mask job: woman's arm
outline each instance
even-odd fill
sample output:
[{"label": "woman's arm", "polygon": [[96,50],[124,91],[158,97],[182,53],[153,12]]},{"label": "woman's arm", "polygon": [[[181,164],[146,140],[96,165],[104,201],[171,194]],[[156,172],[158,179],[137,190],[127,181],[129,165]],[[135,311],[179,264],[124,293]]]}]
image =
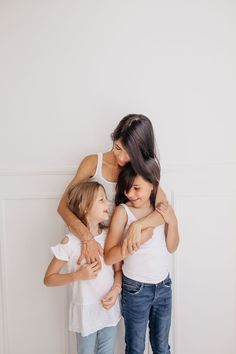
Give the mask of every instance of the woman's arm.
[{"label": "woman's arm", "polygon": [[[123,243],[122,250],[122,254],[125,254],[127,248],[128,253],[131,254],[138,250],[138,249],[142,243],[142,236],[141,234],[144,229],[150,228],[154,228],[164,223],[165,223],[165,221],[162,215],[156,210],[154,210],[154,211],[145,217],[139,219],[131,224],[130,225],[127,231],[126,236]],[[167,203],[167,199],[165,194],[163,190],[159,187],[156,199],[156,206],[157,206],[161,203]]]},{"label": "woman's arm", "polygon": [[58,208],[58,212],[65,222],[69,228],[83,243],[81,246],[81,254],[79,259],[79,263],[85,258],[88,263],[98,262],[99,265],[101,265],[99,254],[103,256],[103,250],[99,243],[96,242],[88,229],[69,209],[67,205],[67,193],[70,188],[76,184],[83,181],[87,180],[95,174],[97,162],[97,155],[91,155],[84,158],[79,167],[76,174],[72,180],[67,187],[60,201]]}]

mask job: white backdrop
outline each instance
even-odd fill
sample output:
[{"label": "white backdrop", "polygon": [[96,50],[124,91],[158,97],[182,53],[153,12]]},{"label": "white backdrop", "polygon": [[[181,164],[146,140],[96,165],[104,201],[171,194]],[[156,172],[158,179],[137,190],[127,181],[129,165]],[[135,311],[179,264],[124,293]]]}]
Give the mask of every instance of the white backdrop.
[{"label": "white backdrop", "polygon": [[[236,349],[235,331],[236,313],[235,216],[236,190],[235,186],[236,168],[235,111],[235,74],[236,48],[235,44],[236,2],[231,0],[168,0],[119,0],[46,0],[39,1],[25,0],[0,0],[0,65],[1,115],[0,144],[0,265],[0,354],[73,354],[73,344],[67,333],[66,293],[64,289],[46,288],[42,285],[43,274],[50,257],[48,247],[63,236],[64,226],[56,212],[58,199],[84,155],[98,151],[104,151],[111,146],[109,135],[122,117],[129,113],[144,113],[153,121],[163,168],[162,185],[175,206],[180,221],[181,245],[173,259],[174,301],[172,336],[172,354],[234,354]],[[116,354],[123,354],[122,343]]]}]

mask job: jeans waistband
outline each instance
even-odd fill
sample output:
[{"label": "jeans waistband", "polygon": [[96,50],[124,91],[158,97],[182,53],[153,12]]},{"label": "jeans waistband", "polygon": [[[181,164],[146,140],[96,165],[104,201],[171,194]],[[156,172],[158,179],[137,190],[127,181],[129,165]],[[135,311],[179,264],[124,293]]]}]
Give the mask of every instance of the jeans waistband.
[{"label": "jeans waistband", "polygon": [[123,273],[122,275],[122,279],[125,281],[132,283],[132,282],[136,284],[136,285],[140,285],[141,287],[141,285],[145,287],[149,286],[153,286],[162,285],[166,280],[170,278],[170,274],[166,275],[168,276],[160,282],[158,283],[148,283],[140,282],[136,280],[126,277]]}]

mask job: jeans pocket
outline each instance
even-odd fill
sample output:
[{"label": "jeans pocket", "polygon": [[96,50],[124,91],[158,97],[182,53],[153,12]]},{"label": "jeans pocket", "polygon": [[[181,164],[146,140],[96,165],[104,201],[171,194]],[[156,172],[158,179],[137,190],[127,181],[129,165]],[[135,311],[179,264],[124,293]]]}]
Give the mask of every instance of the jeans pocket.
[{"label": "jeans pocket", "polygon": [[127,293],[131,295],[137,295],[142,291],[143,285],[142,283],[135,283],[135,281],[132,282],[132,284],[123,281],[122,286],[122,288],[123,294]]},{"label": "jeans pocket", "polygon": [[169,288],[171,288],[172,281],[170,277],[169,276],[163,281],[164,287]]}]

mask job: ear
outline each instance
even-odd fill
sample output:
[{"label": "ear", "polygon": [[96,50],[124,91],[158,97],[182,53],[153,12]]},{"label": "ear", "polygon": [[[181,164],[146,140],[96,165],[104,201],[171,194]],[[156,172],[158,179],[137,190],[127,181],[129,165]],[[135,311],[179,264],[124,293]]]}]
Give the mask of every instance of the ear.
[{"label": "ear", "polygon": [[125,197],[127,197],[128,199],[127,192],[125,190],[124,193]]}]

